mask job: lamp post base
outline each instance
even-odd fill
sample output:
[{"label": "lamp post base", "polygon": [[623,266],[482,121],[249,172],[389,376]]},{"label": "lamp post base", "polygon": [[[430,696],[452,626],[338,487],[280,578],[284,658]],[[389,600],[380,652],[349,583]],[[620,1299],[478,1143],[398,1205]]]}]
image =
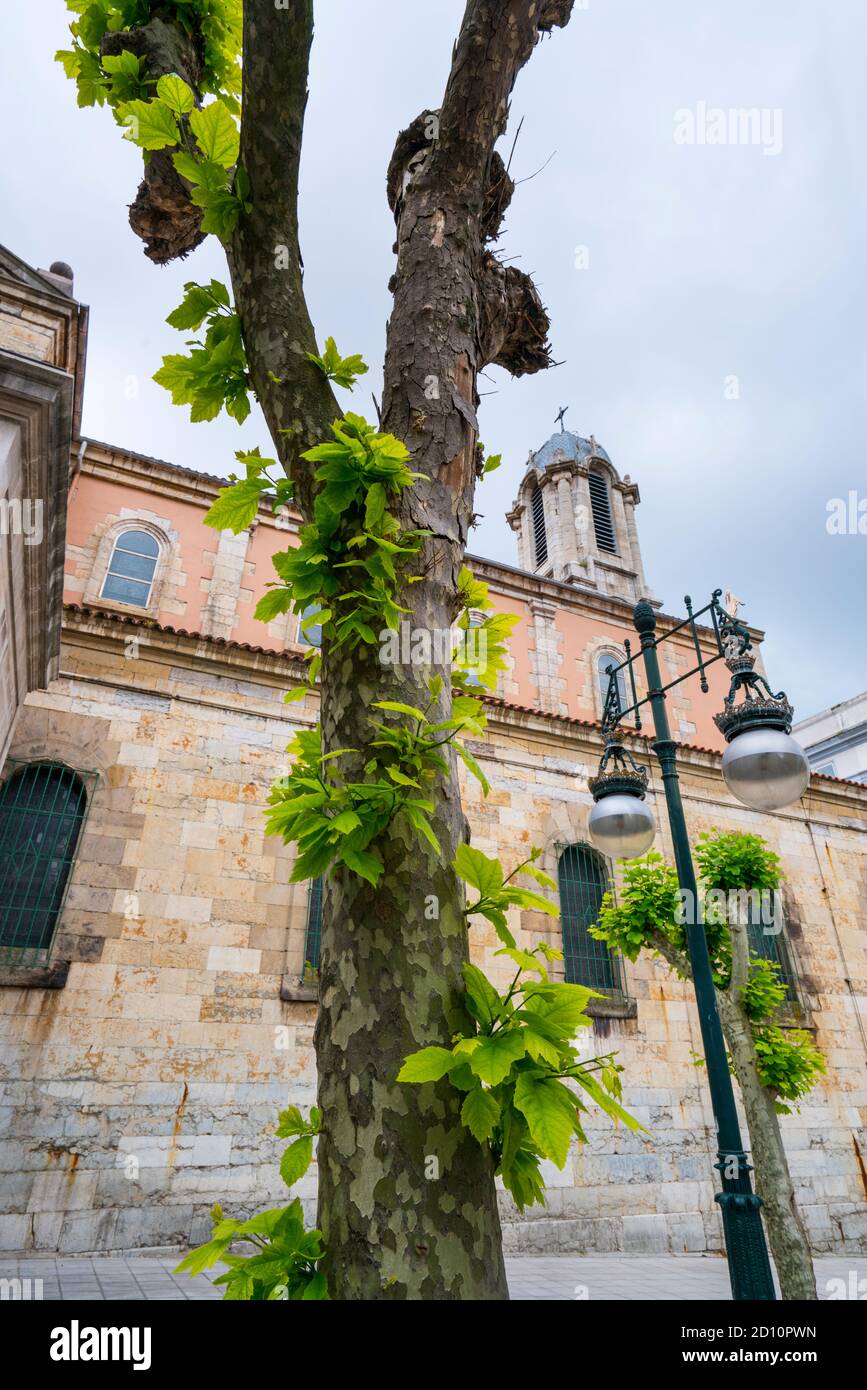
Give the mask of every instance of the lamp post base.
[{"label": "lamp post base", "polygon": [[[762,1198],[752,1190],[750,1176],[751,1168],[744,1153],[720,1152],[716,1166],[723,1177],[724,1190],[714,1196],[721,1209],[726,1251],[728,1260],[733,1301],[776,1301],[776,1291],[761,1218]],[[724,1176],[735,1171],[739,1176],[735,1178]]]}]

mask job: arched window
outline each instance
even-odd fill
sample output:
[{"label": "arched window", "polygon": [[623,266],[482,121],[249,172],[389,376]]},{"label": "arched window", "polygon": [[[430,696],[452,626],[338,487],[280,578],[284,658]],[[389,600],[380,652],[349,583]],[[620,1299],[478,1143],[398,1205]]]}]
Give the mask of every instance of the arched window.
[{"label": "arched window", "polygon": [[535,567],[539,568],[547,562],[548,552],[543,493],[538,486],[534,486],[530,500],[531,521],[535,560]]},{"label": "arched window", "polygon": [[[604,652],[597,657],[597,668],[601,703],[600,708],[603,712],[609,689],[610,672],[619,666],[621,659],[612,653]],[[625,675],[623,671],[619,669],[616,676],[616,681],[621,711],[627,709],[627,702]]]},{"label": "arched window", "polygon": [[615,554],[617,550],[611,507],[608,482],[602,473],[591,470],[588,477],[592,512],[596,542],[599,549]]},{"label": "arched window", "polygon": [[0,786],[0,948],[25,954],[38,953],[47,960],[74,860],[88,799],[83,781],[74,771],[60,764],[34,763],[19,769]]},{"label": "arched window", "polygon": [[309,892],[302,980],[312,972],[318,972],[320,959],[323,880],[321,876],[312,881]]},{"label": "arched window", "polygon": [[620,991],[622,987],[618,958],[610,952],[607,946],[589,935],[588,928],[597,921],[602,899],[609,886],[605,866],[593,849],[584,843],[566,846],[561,853],[558,866],[562,939],[566,981],[601,990]]},{"label": "arched window", "polygon": [[478,610],[470,610],[469,619],[469,628],[461,631],[461,645],[460,649],[468,664],[464,673],[467,685],[481,687],[479,672],[486,669],[487,648],[484,634],[480,636],[471,635],[472,630],[481,627],[486,620],[485,612]]},{"label": "arched window", "polygon": [[159,552],[159,544],[151,534],[142,530],[130,529],[120,533],[115,541],[101,593],[101,597],[120,603],[146,608],[150,600]]},{"label": "arched window", "polygon": [[320,611],[320,606],[316,604],[309,604],[300,615],[298,639],[299,643],[318,648],[322,646],[322,625],[307,621],[313,617]]}]

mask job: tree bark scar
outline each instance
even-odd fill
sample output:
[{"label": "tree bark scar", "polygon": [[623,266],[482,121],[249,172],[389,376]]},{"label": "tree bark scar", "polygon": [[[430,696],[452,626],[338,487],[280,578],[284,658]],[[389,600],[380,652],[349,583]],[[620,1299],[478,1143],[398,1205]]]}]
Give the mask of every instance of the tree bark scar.
[{"label": "tree bark scar", "polygon": [[444,211],[438,208],[434,212],[432,217],[433,229],[431,244],[435,249],[441,249],[444,244],[446,223],[446,219]]},{"label": "tree bark scar", "polygon": [[[464,415],[463,423],[464,441],[461,448],[442,470],[441,479],[458,497],[463,496],[464,491],[474,478],[474,473],[476,433]],[[463,351],[457,358],[453,376],[455,395],[458,396],[472,408],[475,385],[475,375],[467,353]]]}]

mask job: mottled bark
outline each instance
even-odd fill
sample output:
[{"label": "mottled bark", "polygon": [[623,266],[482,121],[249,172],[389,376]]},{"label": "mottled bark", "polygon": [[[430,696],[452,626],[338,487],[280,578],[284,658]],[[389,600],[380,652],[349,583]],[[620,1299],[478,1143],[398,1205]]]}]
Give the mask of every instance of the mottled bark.
[{"label": "mottled bark", "polygon": [[[468,952],[462,888],[450,866],[459,843],[468,836],[454,766],[433,795],[437,808],[433,821],[443,853],[440,859],[401,821],[394,822],[380,850],[386,870],[375,890],[344,868],[328,875],[325,895],[316,1044],[323,1129],[319,1145],[319,1217],[327,1248],[326,1268],[333,1296],[350,1299],[495,1299],[507,1296],[491,1156],[460,1123],[461,1097],[448,1082],[420,1086],[397,1084],[395,1079],[405,1056],[428,1044],[450,1045],[453,1035],[466,1027],[461,969]],[[363,748],[369,742],[373,700],[388,698],[427,704],[423,671],[383,668],[376,653],[326,654],[322,716],[324,745]],[[414,586],[413,624],[433,629],[449,627],[454,606],[451,583],[435,582]],[[358,775],[362,758],[341,760],[345,770]],[[451,698],[442,698],[444,716]]]},{"label": "mottled bark", "polygon": [[[817,1298],[810,1245],[796,1202],[773,1094],[760,1080],[751,1023],[740,1000],[740,991],[748,978],[749,952],[746,929],[734,923],[731,928],[732,948],[732,977],[728,990],[716,990],[720,1020],[741,1093],[749,1134],[749,1147],[754,1168],[756,1189],[762,1198],[764,1219],[783,1298],[789,1300]],[[688,957],[674,949],[659,935],[653,942],[654,947],[681,976],[692,978]]]},{"label": "mottled bark", "polygon": [[763,1085],[759,1077],[751,1024],[741,1001],[741,990],[747,981],[749,969],[749,951],[746,928],[736,923],[731,926],[732,952],[732,978],[729,990],[717,993],[721,1022],[741,1092],[749,1130],[757,1190],[761,1196],[768,1237],[783,1297],[788,1300],[817,1299],[817,1294],[809,1240],[797,1205],[772,1091]]}]

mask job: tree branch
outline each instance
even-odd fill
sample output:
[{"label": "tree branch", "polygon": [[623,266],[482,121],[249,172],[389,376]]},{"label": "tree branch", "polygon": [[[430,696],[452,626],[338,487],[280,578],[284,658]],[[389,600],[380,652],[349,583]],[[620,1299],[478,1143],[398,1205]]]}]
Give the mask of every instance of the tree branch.
[{"label": "tree branch", "polygon": [[[468,0],[440,112],[426,111],[398,139],[388,176],[389,201],[396,215],[398,265],[392,284],[396,303],[389,325],[382,414],[384,426],[409,444],[417,467],[432,480],[413,489],[411,522],[431,529],[443,542],[464,548],[471,519],[475,471],[477,375],[489,362],[497,362],[517,375],[549,366],[547,314],[528,276],[499,264],[484,244],[496,236],[514,185],[494,147],[506,126],[511,92],[542,31],[568,22],[574,0],[539,5],[531,0]],[[456,559],[453,554],[441,574],[447,588]]]},{"label": "tree branch", "polygon": [[308,512],[312,493],[309,467],[300,463],[300,453],[325,437],[330,422],[343,414],[324,375],[305,356],[318,348],[304,293],[298,222],[298,189],[313,21],[313,0],[292,0],[287,10],[268,4],[244,6],[243,110],[240,161],[250,178],[252,211],[242,219],[228,249],[235,303],[240,316],[253,385],[286,472],[296,480],[296,497]]}]

